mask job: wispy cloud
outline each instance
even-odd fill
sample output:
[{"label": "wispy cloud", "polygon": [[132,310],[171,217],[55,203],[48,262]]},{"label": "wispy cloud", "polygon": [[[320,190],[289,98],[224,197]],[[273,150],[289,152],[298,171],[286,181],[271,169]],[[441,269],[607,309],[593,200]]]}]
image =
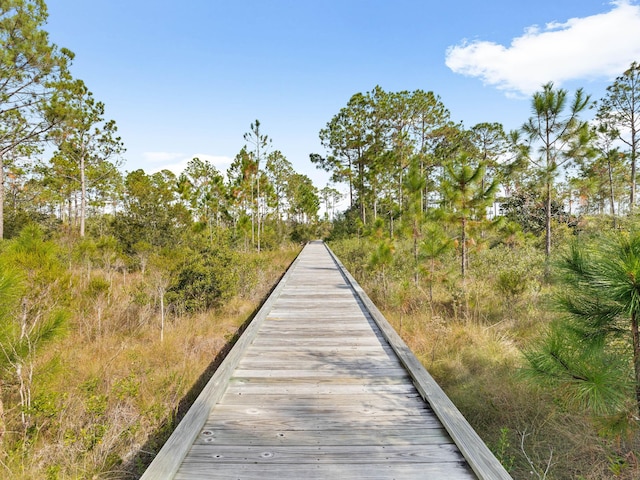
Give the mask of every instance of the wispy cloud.
[{"label": "wispy cloud", "polygon": [[570,80],[581,79],[612,79],[628,68],[632,61],[640,61],[640,7],[629,0],[620,0],[611,3],[612,7],[608,12],[581,18],[572,18],[563,23],[553,22],[542,28],[535,26],[528,27],[522,36],[513,39],[510,45],[506,46],[488,41],[466,42],[447,48],[445,64],[454,72],[482,79],[485,84],[494,86],[511,94],[529,95],[551,80],[558,85]]},{"label": "wispy cloud", "polygon": [[183,171],[191,160],[196,157],[204,161],[208,161],[218,169],[222,174],[226,171],[232,162],[231,158],[224,156],[214,155],[202,153],[198,153],[188,156],[182,153],[156,152],[147,152],[144,157],[150,161],[153,159],[154,164],[151,169],[152,173],[164,170],[168,170],[178,175]]},{"label": "wispy cloud", "polygon": [[165,152],[144,152],[143,156],[145,163],[149,163],[154,164],[166,162],[171,162],[181,158],[185,156],[185,153]]}]

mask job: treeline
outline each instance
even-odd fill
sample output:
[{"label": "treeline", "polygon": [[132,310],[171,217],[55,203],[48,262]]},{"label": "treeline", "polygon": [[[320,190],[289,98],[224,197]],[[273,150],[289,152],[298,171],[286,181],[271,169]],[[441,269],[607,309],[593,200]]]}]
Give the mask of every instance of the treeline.
[{"label": "treeline", "polygon": [[[116,150],[103,151],[106,139],[100,138],[97,151],[91,145],[71,145],[74,133],[65,137],[65,144],[48,159],[33,156],[8,156],[4,163],[6,179],[4,190],[4,238],[9,239],[17,235],[28,224],[37,223],[52,231],[65,231],[83,238],[88,235],[95,237],[113,236],[128,255],[140,254],[140,249],[157,248],[175,245],[185,230],[202,229],[212,238],[215,229],[228,231],[230,240],[235,247],[245,250],[277,247],[287,241],[300,242],[316,236],[320,203],[319,192],[307,176],[295,172],[292,165],[280,151],[243,147],[227,171],[223,174],[210,161],[193,158],[179,176],[168,170],[148,174],[140,169],[122,174],[118,162],[111,161],[109,156]],[[248,139],[259,134],[259,121],[255,121]],[[115,122],[108,122],[111,128],[115,130]],[[76,156],[76,148],[82,152],[82,156]],[[331,195],[337,195],[334,189],[328,189]],[[42,143],[50,139],[50,132]]]},{"label": "treeline", "polygon": [[[532,116],[524,120],[521,128],[506,133],[500,123],[481,123],[468,128],[451,120],[449,111],[434,92],[416,91],[387,92],[377,86],[371,92],[355,94],[319,134],[328,155],[311,154],[311,159],[318,167],[332,173],[334,181],[346,182],[349,186],[350,210],[339,227],[351,234],[382,221],[392,236],[395,225],[404,221],[412,224],[416,214],[440,212],[454,215],[461,224],[461,236],[466,234],[466,227],[488,217],[501,216],[518,224],[524,232],[545,233],[547,256],[550,252],[552,220],[566,225],[576,221],[576,214],[609,214],[613,217],[631,212],[636,206],[636,165],[640,140],[639,87],[640,65],[635,62],[608,87],[606,97],[594,102],[581,88],[572,96],[565,90],[548,83],[531,100]],[[595,108],[596,117],[587,122],[582,118],[590,108]]]},{"label": "treeline", "polygon": [[[292,165],[280,151],[272,149],[270,139],[261,131],[259,121],[254,122],[245,137],[246,143],[225,175],[208,161],[194,158],[180,176],[166,170],[151,175],[139,170],[121,173],[125,146],[118,134],[116,122],[105,117],[105,105],[95,98],[83,81],[72,77],[70,68],[74,53],[51,43],[43,27],[47,18],[46,4],[41,0],[12,0],[0,6],[0,41],[2,45],[0,69],[0,238],[13,238],[26,225],[33,222],[55,229],[66,228],[84,238],[89,228],[94,235],[115,235],[129,253],[135,253],[134,244],[141,242],[159,247],[173,243],[180,232],[195,222],[212,231],[213,227],[230,229],[236,242],[247,248],[272,247],[291,235],[297,242],[315,234],[309,225],[316,221],[320,204],[319,193],[309,178],[294,171]],[[329,189],[323,193],[326,204],[335,192]]]}]

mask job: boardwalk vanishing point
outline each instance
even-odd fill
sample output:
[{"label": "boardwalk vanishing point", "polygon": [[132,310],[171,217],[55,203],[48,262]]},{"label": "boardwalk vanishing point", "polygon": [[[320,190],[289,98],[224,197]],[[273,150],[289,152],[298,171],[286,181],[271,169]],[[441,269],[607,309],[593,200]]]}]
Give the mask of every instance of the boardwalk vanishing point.
[{"label": "boardwalk vanishing point", "polygon": [[483,479],[498,480],[511,478],[506,471],[335,256],[322,242],[312,242],[305,247],[143,475],[141,480],[270,479]]}]

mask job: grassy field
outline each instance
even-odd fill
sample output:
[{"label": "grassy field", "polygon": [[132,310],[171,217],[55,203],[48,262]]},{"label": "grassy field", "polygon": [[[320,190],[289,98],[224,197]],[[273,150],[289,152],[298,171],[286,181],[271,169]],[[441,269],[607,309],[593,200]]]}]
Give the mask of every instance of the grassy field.
[{"label": "grassy field", "polygon": [[[70,261],[63,277],[62,300],[69,305],[69,317],[63,332],[39,350],[30,372],[16,376],[9,364],[2,384],[3,404],[0,444],[0,477],[23,479],[137,479],[208,379],[239,331],[298,252],[295,248],[271,252],[241,254],[232,271],[216,270],[235,278],[234,294],[212,309],[190,312],[169,307],[163,331],[157,284],[152,269],[111,268],[96,263],[88,270],[80,261]],[[444,254],[435,261],[422,264],[416,284],[411,245],[395,242],[384,268],[372,260],[377,245],[369,240],[350,239],[331,243],[332,248],[515,479],[634,479],[640,477],[637,418],[600,418],[567,405],[559,392],[526,378],[524,351],[537,341],[555,315],[549,306],[557,286],[545,277],[544,258],[535,244],[474,249],[470,258],[469,274],[462,282],[454,250]]]}]

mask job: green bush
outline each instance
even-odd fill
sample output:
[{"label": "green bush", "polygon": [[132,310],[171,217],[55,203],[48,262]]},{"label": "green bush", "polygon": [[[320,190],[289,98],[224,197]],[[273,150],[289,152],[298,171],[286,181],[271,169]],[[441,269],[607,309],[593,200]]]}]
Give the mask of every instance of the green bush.
[{"label": "green bush", "polygon": [[318,236],[316,230],[315,225],[310,224],[296,223],[292,228],[290,237],[293,242],[298,243],[306,243],[313,240],[317,239]]},{"label": "green bush", "polygon": [[236,253],[224,248],[203,247],[201,251],[194,253],[178,266],[173,281],[166,294],[166,300],[180,312],[200,312],[216,306],[237,293],[239,282],[236,265],[241,262]]}]

